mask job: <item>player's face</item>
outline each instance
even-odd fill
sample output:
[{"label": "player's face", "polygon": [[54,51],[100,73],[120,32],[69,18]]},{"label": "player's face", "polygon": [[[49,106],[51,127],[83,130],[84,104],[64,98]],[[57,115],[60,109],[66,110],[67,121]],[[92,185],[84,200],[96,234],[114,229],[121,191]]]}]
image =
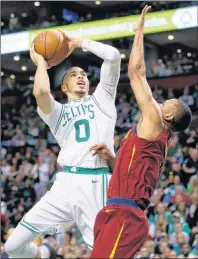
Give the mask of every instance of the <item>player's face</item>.
[{"label": "player's face", "polygon": [[80,97],[82,97],[88,94],[89,88],[89,82],[87,76],[87,74],[80,68],[76,68],[72,70],[71,70],[64,80],[64,86],[62,86],[62,90],[68,94],[74,94]]},{"label": "player's face", "polygon": [[177,105],[177,101],[178,103],[177,99],[171,99],[166,101],[162,104],[158,104],[160,105],[160,108],[162,112],[163,118],[164,120],[168,120],[171,121],[174,117],[175,111],[176,113]]}]

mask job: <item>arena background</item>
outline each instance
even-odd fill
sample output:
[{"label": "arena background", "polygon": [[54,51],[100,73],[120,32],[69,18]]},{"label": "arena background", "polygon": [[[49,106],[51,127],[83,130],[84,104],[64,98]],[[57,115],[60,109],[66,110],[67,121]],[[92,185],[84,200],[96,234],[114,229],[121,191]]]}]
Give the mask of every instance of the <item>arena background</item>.
[{"label": "arena background", "polygon": [[[138,119],[140,115],[134,96],[130,88],[127,72],[128,59],[134,36],[132,28],[145,4],[152,4],[152,11],[147,18],[144,41],[147,72],[147,77],[155,98],[160,102],[173,97],[179,98],[189,105],[193,113],[193,120],[191,126],[184,133],[172,135],[167,160],[147,212],[149,223],[149,233],[148,240],[135,258],[197,258],[198,250],[198,233],[197,224],[198,214],[197,203],[198,181],[197,177],[198,165],[197,156],[198,110],[198,53],[197,2],[193,1],[183,2],[107,1],[51,1],[31,2],[27,1],[7,2],[1,1],[1,120],[2,125],[1,132],[1,249],[12,230],[31,207],[49,189],[55,178],[56,174],[60,169],[56,161],[59,148],[48,128],[37,115],[35,99],[32,94],[35,67],[30,59],[28,50],[31,42],[38,30],[53,27],[59,27],[85,38],[93,39],[105,42],[119,49],[122,58],[121,73],[116,101],[118,116],[115,134],[115,150],[118,150],[121,139],[126,132]],[[85,69],[88,73],[91,84],[91,93],[99,80],[101,60],[90,53],[80,50],[75,50],[70,57],[56,67],[52,68],[49,73],[53,94],[58,101],[65,102],[65,97],[60,90],[60,81],[65,70],[70,66],[77,65]],[[64,242],[61,246],[61,236],[50,237],[46,236],[36,240],[37,244],[51,244],[51,257],[55,251],[64,258],[89,258],[90,253],[75,225],[64,232]]]}]

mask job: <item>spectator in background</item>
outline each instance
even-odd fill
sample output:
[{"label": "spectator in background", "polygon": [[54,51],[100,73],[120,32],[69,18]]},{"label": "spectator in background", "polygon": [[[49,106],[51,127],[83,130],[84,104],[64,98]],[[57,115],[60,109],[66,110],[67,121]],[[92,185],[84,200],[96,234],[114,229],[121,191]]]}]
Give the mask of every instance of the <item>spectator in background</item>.
[{"label": "spectator in background", "polygon": [[[28,178],[24,179],[25,180],[25,184],[24,188],[21,189],[22,195],[21,195],[24,200],[26,207],[26,208],[31,208],[34,204],[36,200],[36,194],[34,188],[32,187],[32,183],[30,179],[30,178],[26,177]],[[29,209],[25,210],[27,211]]]},{"label": "spectator in background", "polygon": [[181,251],[182,253],[180,258],[184,258],[184,259],[188,258],[188,256],[190,252],[190,248],[189,244],[183,244],[182,247]]},{"label": "spectator in background", "polygon": [[[169,224],[168,228],[168,232],[169,234],[173,234],[176,230],[175,231],[176,225],[177,224],[181,224],[182,230],[182,232],[184,232],[188,234],[190,234],[191,231],[190,230],[188,223],[185,222],[184,218],[182,218],[181,214],[177,211],[176,210],[173,214],[173,223],[171,224]],[[179,228],[179,225],[176,226]]]},{"label": "spectator in background", "polygon": [[143,246],[140,250],[140,251],[136,256],[135,258],[139,258],[144,259],[149,258],[149,253],[146,247]]},{"label": "spectator in background", "polygon": [[182,176],[184,185],[187,187],[187,183],[189,182],[190,178],[198,172],[198,153],[197,149],[192,149],[192,147],[189,151],[189,155],[191,155],[184,161],[183,168],[183,172]]},{"label": "spectator in background", "polygon": [[197,191],[195,191],[191,196],[192,203],[189,207],[189,209],[187,213],[186,223],[187,222],[189,224],[190,228],[196,227],[197,226],[198,212],[198,204]]},{"label": "spectator in background", "polygon": [[183,234],[185,239],[185,243],[186,242],[188,243],[190,239],[189,234],[187,234],[187,233],[183,231],[182,226],[182,224],[180,223],[176,223],[174,229],[175,233],[174,231],[171,235],[170,233],[170,236],[169,242],[171,245],[175,245],[177,242],[177,238],[179,234]]},{"label": "spectator in background", "polygon": [[37,161],[32,170],[32,175],[35,181],[35,185],[34,186],[37,197],[37,201],[45,194],[47,190],[47,186],[49,183],[49,164],[44,162],[44,155],[39,155]]},{"label": "spectator in background", "polygon": [[144,246],[148,252],[148,258],[153,258],[154,257],[155,245],[154,241],[152,240],[147,240],[144,245]]},{"label": "spectator in background", "polygon": [[193,96],[189,94],[189,86],[186,86],[184,89],[184,91],[182,97],[181,95],[179,99],[184,102],[191,108],[194,106],[194,100]]},{"label": "spectator in background", "polygon": [[198,180],[197,175],[195,175],[191,177],[189,182],[187,186],[187,191],[189,195],[191,195],[195,192],[198,192]]},{"label": "spectator in background", "polygon": [[28,120],[28,134],[29,134],[34,137],[38,137],[39,133],[39,129],[38,128],[35,124],[35,121],[31,119],[32,120]]},{"label": "spectator in background", "polygon": [[183,233],[177,233],[176,236],[176,241],[173,245],[173,248],[177,255],[181,255],[182,247],[186,242],[186,241],[185,237]]},{"label": "spectator in background", "polygon": [[161,215],[164,216],[164,217],[166,220],[168,224],[172,221],[172,217],[170,213],[167,211],[165,211],[165,206],[164,204],[160,202],[160,203],[157,204],[156,210],[156,214],[154,215],[150,215],[149,219],[149,223],[154,222],[154,224],[156,224],[159,216]]},{"label": "spectator in background", "polygon": [[10,166],[11,168],[10,164],[7,164],[9,163],[5,160],[1,160],[1,171],[4,176],[8,176],[10,172]]},{"label": "spectator in background", "polygon": [[177,206],[177,210],[180,214],[182,218],[186,220],[187,210],[187,209],[186,205],[184,201],[181,201]]},{"label": "spectator in background", "polygon": [[166,233],[167,231],[168,226],[164,215],[162,214],[161,213],[158,217],[156,225],[156,228],[160,230],[162,232]]},{"label": "spectator in background", "polygon": [[179,141],[178,135],[176,134],[174,134],[169,142],[169,144],[168,157],[171,157],[176,155],[177,154],[177,150],[181,147]]},{"label": "spectator in background", "polygon": [[14,14],[10,15],[9,22],[9,29],[11,32],[19,30],[21,26],[20,25],[19,19],[18,15],[13,13]]},{"label": "spectator in background", "polygon": [[[186,188],[184,186],[181,182],[180,180],[180,176],[178,175],[176,174],[174,177],[173,184],[170,184],[172,185],[168,188],[172,197],[173,196],[176,194],[176,189],[178,188],[182,190],[184,192],[186,192]],[[179,175],[180,169],[181,171],[181,166],[177,163],[175,163],[172,165],[173,173],[178,173]]]},{"label": "spectator in background", "polygon": [[196,144],[198,143],[198,136],[196,130],[192,130],[190,133],[190,137],[188,138],[186,142],[188,145],[189,146],[195,148],[196,148]]}]

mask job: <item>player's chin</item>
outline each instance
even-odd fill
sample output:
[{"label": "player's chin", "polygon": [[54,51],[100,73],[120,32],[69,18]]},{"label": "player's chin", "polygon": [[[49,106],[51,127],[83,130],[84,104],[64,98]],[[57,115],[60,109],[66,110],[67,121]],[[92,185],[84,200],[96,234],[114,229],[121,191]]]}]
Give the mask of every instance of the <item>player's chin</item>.
[{"label": "player's chin", "polygon": [[81,96],[83,96],[87,94],[87,91],[83,89],[79,89],[76,91],[76,95],[77,94]]},{"label": "player's chin", "polygon": [[79,93],[84,94],[82,93],[86,94],[88,91],[86,86],[82,87],[79,87],[76,91],[76,93]]}]

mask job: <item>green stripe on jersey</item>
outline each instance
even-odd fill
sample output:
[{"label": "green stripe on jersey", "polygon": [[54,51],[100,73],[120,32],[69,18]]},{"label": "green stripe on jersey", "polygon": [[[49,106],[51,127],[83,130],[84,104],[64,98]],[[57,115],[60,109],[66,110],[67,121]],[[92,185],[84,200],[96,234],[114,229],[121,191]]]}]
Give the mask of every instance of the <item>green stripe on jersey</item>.
[{"label": "green stripe on jersey", "polygon": [[29,230],[34,233],[40,233],[40,231],[39,230],[28,223],[24,221],[24,219],[23,218],[21,222],[20,223],[20,224],[25,227]]},{"label": "green stripe on jersey", "polygon": [[64,112],[65,108],[65,105],[62,105],[61,113],[60,114],[58,119],[57,124],[55,128],[54,134],[56,134],[60,125]]},{"label": "green stripe on jersey", "polygon": [[106,189],[105,199],[105,205],[107,201],[107,197],[108,185],[108,177],[106,173],[105,178],[106,182],[105,191]]},{"label": "green stripe on jersey", "polygon": [[63,166],[63,172],[68,173],[79,174],[92,175],[96,175],[103,174],[101,175],[107,174],[111,174],[111,172],[109,168],[87,168],[71,166]]},{"label": "green stripe on jersey", "polygon": [[111,119],[112,117],[105,112],[101,107],[97,101],[93,93],[92,98],[93,100],[98,107],[105,115]]},{"label": "green stripe on jersey", "polygon": [[35,233],[39,233],[35,231],[28,226],[24,224],[21,222],[19,224],[31,231],[31,232],[35,234]]}]

